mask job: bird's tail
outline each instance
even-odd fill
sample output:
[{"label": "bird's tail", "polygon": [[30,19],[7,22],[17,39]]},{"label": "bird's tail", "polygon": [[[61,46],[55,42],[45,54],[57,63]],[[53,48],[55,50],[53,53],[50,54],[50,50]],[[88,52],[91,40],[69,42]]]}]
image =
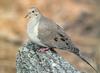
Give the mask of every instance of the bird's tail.
[{"label": "bird's tail", "polygon": [[81,56],[78,56],[89,65],[94,69],[96,73],[98,73],[96,69],[85,59]]},{"label": "bird's tail", "polygon": [[90,66],[93,68],[93,71],[94,69],[96,73],[98,73],[98,72],[87,60],[81,56],[80,52],[78,48],[74,48],[74,52],[73,53],[75,54],[85,62]]}]

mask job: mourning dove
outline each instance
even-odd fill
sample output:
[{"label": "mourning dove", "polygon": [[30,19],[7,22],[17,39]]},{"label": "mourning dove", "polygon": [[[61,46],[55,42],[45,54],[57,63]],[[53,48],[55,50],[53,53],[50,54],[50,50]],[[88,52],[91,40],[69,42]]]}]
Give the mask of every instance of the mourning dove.
[{"label": "mourning dove", "polygon": [[28,18],[27,29],[27,33],[30,40],[35,43],[41,46],[51,48],[57,48],[68,51],[75,54],[76,55],[86,62],[88,64],[96,71],[96,69],[86,60],[80,55],[80,50],[76,47],[75,46],[71,41],[71,40],[68,35],[64,32],[63,28],[58,25],[53,21],[44,16],[43,15],[39,10],[38,8],[34,7],[33,7],[28,10],[28,14],[25,16]]}]

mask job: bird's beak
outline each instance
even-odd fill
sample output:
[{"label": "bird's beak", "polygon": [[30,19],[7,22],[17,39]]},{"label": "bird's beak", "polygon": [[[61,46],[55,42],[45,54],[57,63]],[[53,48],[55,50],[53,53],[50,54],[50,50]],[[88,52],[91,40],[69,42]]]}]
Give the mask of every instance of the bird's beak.
[{"label": "bird's beak", "polygon": [[24,18],[27,18],[28,17],[28,13],[27,16],[26,14]]}]

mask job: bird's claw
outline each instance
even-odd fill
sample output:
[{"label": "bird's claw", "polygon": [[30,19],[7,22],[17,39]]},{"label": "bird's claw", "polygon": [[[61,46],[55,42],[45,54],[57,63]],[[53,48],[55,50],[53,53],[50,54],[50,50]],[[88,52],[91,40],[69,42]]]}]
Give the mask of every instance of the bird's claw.
[{"label": "bird's claw", "polygon": [[41,52],[45,52],[49,50],[49,48],[41,48],[37,51]]}]

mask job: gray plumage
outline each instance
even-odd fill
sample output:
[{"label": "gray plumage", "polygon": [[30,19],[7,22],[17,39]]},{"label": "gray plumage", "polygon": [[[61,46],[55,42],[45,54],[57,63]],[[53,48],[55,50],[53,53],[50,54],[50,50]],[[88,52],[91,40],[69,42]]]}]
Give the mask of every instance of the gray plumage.
[{"label": "gray plumage", "polygon": [[40,30],[37,32],[42,32],[38,34],[38,38],[41,39],[41,42],[49,47],[55,47],[53,48],[57,47],[55,48],[67,49],[72,48],[72,44],[69,38],[65,33],[62,28],[55,23],[51,20],[43,16],[42,16],[39,21],[40,23],[38,30]]}]

